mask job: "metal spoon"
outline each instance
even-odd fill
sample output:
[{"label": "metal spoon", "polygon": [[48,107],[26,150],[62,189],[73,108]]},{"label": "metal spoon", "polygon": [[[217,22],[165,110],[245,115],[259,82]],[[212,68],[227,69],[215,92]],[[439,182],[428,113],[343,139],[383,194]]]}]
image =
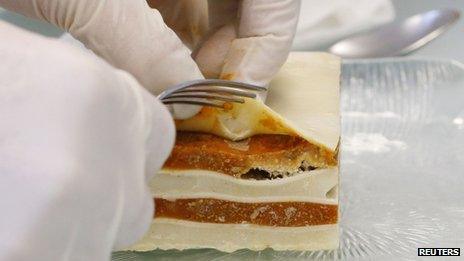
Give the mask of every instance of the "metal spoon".
[{"label": "metal spoon", "polygon": [[377,57],[398,56],[405,55],[423,46],[440,35],[450,27],[450,26],[459,19],[460,15],[459,11],[455,10],[434,10],[412,16],[401,22],[394,22],[367,33],[354,36],[336,43],[329,48],[330,52],[344,58],[366,58]]}]

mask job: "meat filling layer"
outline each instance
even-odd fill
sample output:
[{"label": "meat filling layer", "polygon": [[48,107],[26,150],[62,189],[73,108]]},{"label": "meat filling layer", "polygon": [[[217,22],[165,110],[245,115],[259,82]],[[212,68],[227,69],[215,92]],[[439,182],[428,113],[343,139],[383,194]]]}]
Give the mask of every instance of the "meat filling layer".
[{"label": "meat filling layer", "polygon": [[284,135],[256,135],[245,140],[235,142],[210,134],[191,132],[178,132],[174,149],[163,168],[172,169],[198,169],[214,171],[237,177],[246,178],[261,177],[257,179],[269,179],[288,176],[307,170],[318,168],[323,168],[337,165],[337,155],[332,152],[314,145],[299,137]]},{"label": "meat filling layer", "polygon": [[238,224],[251,224],[267,226],[296,227],[330,224],[337,224],[338,216],[338,206],[306,202],[272,202],[250,203],[237,202],[208,198],[168,200],[159,198],[155,198],[155,217],[163,217],[191,221],[209,223]]}]

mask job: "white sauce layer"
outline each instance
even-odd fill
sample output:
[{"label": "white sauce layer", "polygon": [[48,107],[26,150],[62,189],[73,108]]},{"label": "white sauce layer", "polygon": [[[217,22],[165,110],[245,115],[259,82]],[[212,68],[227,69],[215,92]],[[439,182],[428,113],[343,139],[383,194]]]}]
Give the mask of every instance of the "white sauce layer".
[{"label": "white sauce layer", "polygon": [[276,250],[310,250],[333,249],[338,248],[339,243],[338,238],[338,225],[328,225],[297,227],[273,227],[243,224],[223,224],[201,223],[164,218],[155,218],[150,229],[150,230],[142,240],[130,249],[137,251],[149,251],[157,248],[162,249],[177,249],[181,250],[195,248],[213,248],[228,252],[232,252],[239,249],[250,249],[258,251],[270,247]]},{"label": "white sauce layer", "polygon": [[240,202],[284,202],[291,201],[310,202],[326,204],[338,204],[338,198],[336,188],[338,184],[338,168],[329,168],[300,173],[294,176],[280,179],[268,180],[246,180],[237,178],[216,172],[199,170],[190,170],[182,171],[164,170],[154,177],[150,184],[151,190],[154,197],[168,199],[172,200],[178,198],[212,198]]}]

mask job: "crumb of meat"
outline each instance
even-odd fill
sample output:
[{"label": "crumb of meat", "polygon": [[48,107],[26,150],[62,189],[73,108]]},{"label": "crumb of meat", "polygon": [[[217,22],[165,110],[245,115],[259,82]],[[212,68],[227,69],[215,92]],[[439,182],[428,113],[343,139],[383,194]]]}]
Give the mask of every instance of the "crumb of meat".
[{"label": "crumb of meat", "polygon": [[285,171],[270,171],[258,168],[255,168],[251,169],[246,173],[241,175],[242,180],[243,179],[266,180],[278,179],[293,176],[304,172],[309,171],[316,169],[317,168],[310,165],[310,164],[305,161],[303,161],[298,169],[298,171],[292,173]]}]

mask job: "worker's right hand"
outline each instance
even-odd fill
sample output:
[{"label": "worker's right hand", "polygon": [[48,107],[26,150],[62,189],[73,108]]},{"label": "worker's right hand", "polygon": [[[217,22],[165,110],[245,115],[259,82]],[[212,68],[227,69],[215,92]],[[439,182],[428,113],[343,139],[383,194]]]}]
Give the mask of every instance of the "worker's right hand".
[{"label": "worker's right hand", "polygon": [[218,78],[239,81],[262,86],[266,86],[280,69],[288,57],[295,33],[299,15],[300,0],[148,0],[149,4],[161,12],[165,21],[193,51],[193,56],[206,78]]},{"label": "worker's right hand", "polygon": [[111,250],[126,247],[141,237],[150,225],[153,214],[153,199],[147,185],[148,179],[158,171],[168,156],[173,145],[175,133],[173,121],[167,109],[129,74],[113,67],[101,59],[70,45],[29,33],[0,22],[0,260],[109,260]]},{"label": "worker's right hand", "polygon": [[[0,6],[10,10],[30,17],[47,21],[67,31],[74,37],[82,42],[88,48],[115,67],[129,72],[147,89],[153,94],[157,95],[170,86],[189,80],[203,79],[202,75],[196,64],[190,56],[190,50],[185,46],[171,29],[166,26],[159,12],[150,8],[145,0],[107,0],[103,1],[91,0],[0,0]],[[176,118],[188,118],[197,113],[199,109],[197,106],[176,106],[173,111]]]}]

